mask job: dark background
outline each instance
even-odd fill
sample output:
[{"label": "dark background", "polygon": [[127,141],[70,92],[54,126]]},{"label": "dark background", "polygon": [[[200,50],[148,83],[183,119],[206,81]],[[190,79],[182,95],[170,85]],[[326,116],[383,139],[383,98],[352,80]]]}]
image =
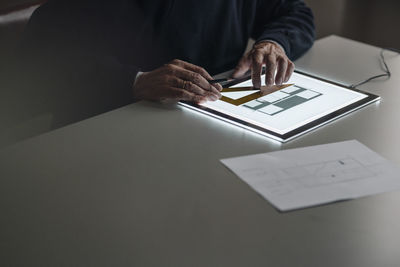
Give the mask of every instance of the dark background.
[{"label": "dark background", "polygon": [[398,28],[400,25],[400,1],[396,0],[305,0],[314,11],[318,37],[322,37],[327,35],[334,34],[382,47],[392,47],[400,49],[400,36],[398,33]]},{"label": "dark background", "polygon": [[[400,1],[396,0],[304,0],[314,11],[317,30],[317,39],[329,35],[334,34],[378,46],[383,47],[392,47],[400,49],[400,38],[397,27],[400,26]],[[10,21],[9,17],[4,21],[3,16],[13,10],[18,10],[23,9],[30,5],[43,2],[43,0],[0,0],[0,56],[8,54],[18,38],[29,15],[29,10],[15,21]]]},{"label": "dark background", "polygon": [[[321,37],[332,34],[336,34],[380,46],[394,46],[400,49],[400,37],[397,33],[398,29],[395,29],[400,26],[400,1],[396,0],[305,0],[314,11],[318,28],[318,37]],[[0,11],[12,8],[20,5],[41,2],[37,0],[0,0]]]}]

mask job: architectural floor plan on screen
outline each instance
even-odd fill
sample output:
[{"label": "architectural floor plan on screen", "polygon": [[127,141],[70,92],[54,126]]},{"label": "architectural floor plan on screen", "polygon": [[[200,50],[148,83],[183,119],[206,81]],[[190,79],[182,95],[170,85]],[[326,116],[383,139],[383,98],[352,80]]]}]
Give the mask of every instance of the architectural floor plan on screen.
[{"label": "architectural floor plan on screen", "polygon": [[285,111],[298,105],[302,104],[318,97],[322,95],[321,93],[294,85],[289,87],[288,87],[281,90],[254,100],[243,105],[243,106],[266,114],[272,116]]},{"label": "architectural floor plan on screen", "polygon": [[[257,90],[239,90],[245,88],[253,88],[252,81],[248,80],[229,87],[229,89],[238,89],[229,91],[221,92],[223,98],[217,101],[208,101],[201,104],[202,108],[206,108],[210,112],[229,120],[233,118],[240,123],[251,127],[255,126],[259,129],[265,129],[270,134],[271,132],[277,135],[279,140],[285,135],[289,133],[295,134],[294,130],[307,125],[311,126],[313,122],[317,122],[322,125],[329,116],[340,116],[334,112],[342,110],[356,103],[362,104],[362,101],[368,98],[368,95],[358,91],[352,90],[305,76],[295,72],[287,83],[285,88],[276,88],[277,90],[271,90],[272,93],[264,95]],[[263,74],[262,80],[266,77]],[[224,101],[228,99],[233,101]],[[249,96],[256,96],[255,98]]]}]

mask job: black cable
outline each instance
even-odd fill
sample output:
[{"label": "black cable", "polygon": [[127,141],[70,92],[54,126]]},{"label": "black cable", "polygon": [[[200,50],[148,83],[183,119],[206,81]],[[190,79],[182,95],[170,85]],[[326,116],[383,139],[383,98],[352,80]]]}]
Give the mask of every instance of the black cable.
[{"label": "black cable", "polygon": [[354,89],[359,86],[369,82],[375,79],[383,77],[387,77],[390,78],[391,76],[391,72],[386,62],[384,54],[385,51],[389,51],[394,52],[400,54],[400,50],[399,49],[391,48],[383,48],[380,52],[380,57],[383,71],[386,73],[374,76],[373,76],[361,82],[349,86],[350,89]]}]

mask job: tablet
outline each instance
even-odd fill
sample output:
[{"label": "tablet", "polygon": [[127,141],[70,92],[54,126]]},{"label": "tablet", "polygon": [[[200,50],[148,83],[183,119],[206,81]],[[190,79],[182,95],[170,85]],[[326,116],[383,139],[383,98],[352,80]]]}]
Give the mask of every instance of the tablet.
[{"label": "tablet", "polygon": [[[196,104],[185,102],[180,102],[181,105],[264,135],[284,143],[285,142],[317,128],[334,120],[374,102],[381,98],[377,96],[360,90],[349,89],[331,82],[295,72],[287,84],[281,89],[269,94],[262,96],[254,97],[256,91],[237,91],[233,90],[221,93],[224,97],[219,100],[214,102],[210,101],[202,104]],[[234,88],[243,87],[252,87],[251,77],[247,77],[228,84],[224,87]],[[264,80],[264,74],[261,79]]]}]

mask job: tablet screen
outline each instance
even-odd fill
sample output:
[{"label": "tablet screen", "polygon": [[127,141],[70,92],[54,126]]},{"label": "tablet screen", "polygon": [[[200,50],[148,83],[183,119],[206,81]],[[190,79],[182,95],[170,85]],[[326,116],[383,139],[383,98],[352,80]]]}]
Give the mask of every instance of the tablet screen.
[{"label": "tablet screen", "polygon": [[[262,96],[258,90],[239,91],[234,89],[230,89],[222,93],[224,97],[217,101],[200,104],[196,104],[185,102],[180,104],[196,110],[243,127],[284,142],[296,137],[380,99],[378,96],[357,90],[353,90],[325,81],[299,73],[295,72],[287,83],[284,88],[269,94]],[[244,87],[251,87],[252,83],[250,79],[242,79],[241,82],[236,82],[229,88]],[[264,80],[264,74],[261,79]]]},{"label": "tablet screen", "polygon": [[[215,102],[207,102],[201,105],[210,109],[224,113],[283,135],[310,122],[315,120],[344,107],[368,97],[366,94],[344,88],[318,80],[296,73],[294,73],[288,83],[292,85],[276,92],[248,102],[238,106],[219,100]],[[253,91],[245,91],[243,92],[237,92],[223,93],[221,94],[232,99],[237,99],[255,92]],[[231,87],[243,87],[252,86],[251,80],[242,82]]]}]

